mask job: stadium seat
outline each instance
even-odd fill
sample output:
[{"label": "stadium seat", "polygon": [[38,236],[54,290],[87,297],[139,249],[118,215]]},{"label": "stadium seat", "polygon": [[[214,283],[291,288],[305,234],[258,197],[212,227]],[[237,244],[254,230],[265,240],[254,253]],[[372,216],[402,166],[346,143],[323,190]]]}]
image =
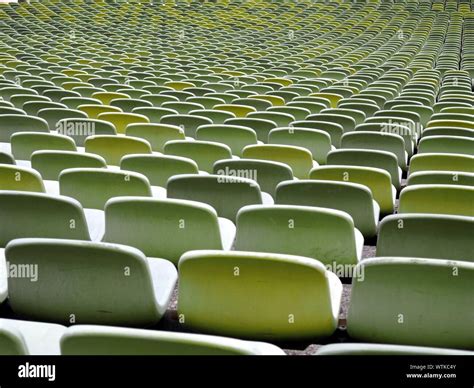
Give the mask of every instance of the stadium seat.
[{"label": "stadium seat", "polygon": [[10,242],[5,249],[5,257],[11,264],[18,265],[24,264],[38,265],[47,276],[39,276],[36,283],[24,278],[8,278],[9,302],[14,312],[30,319],[38,319],[66,324],[79,323],[120,325],[144,327],[158,323],[165,311],[178,276],[173,265],[166,260],[148,259],[137,249],[118,244],[42,238],[22,238]]},{"label": "stadium seat", "polygon": [[133,355],[137,356],[152,355],[160,355],[203,356],[207,355],[214,356],[237,355],[286,355],[281,349],[274,345],[261,342],[246,341],[230,338],[198,334],[180,333],[103,326],[85,325],[75,325],[64,332],[61,338],[61,355],[103,355]]},{"label": "stadium seat", "polygon": [[275,204],[281,204],[322,207],[334,209],[346,212],[352,217],[355,227],[362,233],[365,238],[371,238],[376,236],[379,217],[380,209],[376,201],[374,201],[372,194],[369,188],[363,185],[354,183],[318,180],[302,180],[298,181],[285,181],[278,184],[276,191]]},{"label": "stadium seat", "polygon": [[456,349],[438,348],[423,346],[396,345],[388,344],[354,343],[339,343],[337,344],[333,344],[325,345],[318,349],[315,354],[319,356],[466,356],[470,356],[474,354],[473,352],[460,350]]},{"label": "stadium seat", "polygon": [[361,258],[364,239],[362,235],[355,227],[351,216],[343,211],[318,207],[290,205],[253,205],[241,208],[237,215],[237,232],[235,244],[235,249],[242,251],[269,252],[303,256],[313,258],[326,265],[355,265]]},{"label": "stadium seat", "polygon": [[[168,180],[167,187],[167,197],[202,202],[211,205],[217,212],[219,216],[235,221],[239,209],[246,205],[255,204],[262,204],[264,198],[257,182],[251,179],[222,175],[183,175],[173,176]],[[265,198],[266,201],[273,202],[271,199]]]},{"label": "stadium seat", "polygon": [[[329,337],[336,330],[342,290],[342,285],[335,275],[325,269],[323,265],[316,260],[303,257],[265,253],[230,251],[189,251],[181,257],[179,264],[179,296],[178,313],[184,317],[186,327],[205,333],[230,336],[238,338],[250,338],[264,340],[282,340]],[[218,314],[217,311],[225,311],[227,314]],[[215,281],[209,282],[209,277]]]},{"label": "stadium seat", "polygon": [[450,260],[411,258],[390,258],[367,259],[359,263],[359,273],[364,273],[364,281],[354,280],[347,322],[347,329],[351,338],[361,341],[396,344],[463,349],[474,349],[474,335],[471,329],[474,323],[470,310],[464,307],[470,305],[472,298],[471,286],[474,274],[474,263]]},{"label": "stadium seat", "polygon": [[177,265],[178,261],[182,254],[190,250],[205,249],[230,249],[234,239],[235,227],[232,223],[224,219],[218,219],[216,211],[210,205],[192,201],[169,199],[160,200],[156,199],[131,197],[115,198],[108,201],[105,207],[105,235],[103,241],[124,244],[138,248],[148,257],[155,257],[169,260]]}]

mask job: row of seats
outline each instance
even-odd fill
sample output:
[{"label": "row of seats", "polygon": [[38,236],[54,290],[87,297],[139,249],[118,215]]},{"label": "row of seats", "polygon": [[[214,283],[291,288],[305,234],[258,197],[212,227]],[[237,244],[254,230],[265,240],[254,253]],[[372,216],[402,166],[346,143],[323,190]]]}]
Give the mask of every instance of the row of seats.
[{"label": "row of seats", "polygon": [[[184,252],[179,261],[179,288],[178,311],[180,324],[195,331],[226,336],[275,341],[330,337],[337,329],[342,290],[341,281],[319,261],[308,257],[271,253],[211,250],[199,250]],[[146,257],[139,249],[119,244],[60,239],[27,238],[14,240],[6,245],[5,256],[9,266],[8,288],[9,304],[15,313],[28,319],[69,324],[81,323],[146,327],[157,323],[164,314],[177,278],[176,268],[167,260]],[[351,338],[374,342],[468,349],[474,346],[469,306],[472,302],[473,263],[451,260],[411,258],[376,258],[364,260],[356,266],[346,327]],[[20,268],[33,276],[19,276]]]},{"label": "row of seats", "polygon": [[[135,329],[103,326],[85,325],[77,325],[69,328],[56,324],[0,319],[0,342],[2,346],[2,354],[9,355],[160,355],[212,355],[216,356],[241,355],[285,355],[284,351],[277,346],[266,343],[240,340],[216,336]],[[321,347],[315,354],[320,355],[355,355],[359,354],[368,355],[388,354],[399,355],[472,355],[467,351],[449,349],[409,346],[349,343],[351,344],[334,344]]]}]

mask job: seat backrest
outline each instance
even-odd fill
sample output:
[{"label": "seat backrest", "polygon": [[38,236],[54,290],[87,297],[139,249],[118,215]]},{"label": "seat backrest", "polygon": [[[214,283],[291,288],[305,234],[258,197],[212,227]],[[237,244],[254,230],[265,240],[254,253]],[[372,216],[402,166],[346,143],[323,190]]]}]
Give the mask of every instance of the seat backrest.
[{"label": "seat backrest", "polygon": [[45,193],[45,189],[41,175],[36,171],[30,168],[7,164],[0,164],[0,190],[7,190],[24,191]]},{"label": "seat backrest", "polygon": [[413,172],[409,177],[407,181],[407,186],[422,184],[450,184],[457,185],[474,186],[474,173],[461,172],[455,171],[450,172],[446,171],[421,171],[417,172]]},{"label": "seat backrest", "polygon": [[377,243],[377,257],[411,257],[436,258],[450,260],[460,260],[474,262],[471,238],[474,233],[474,220],[469,217],[448,215],[426,214],[416,214],[406,213],[386,217],[381,221],[379,231]]},{"label": "seat backrest", "polygon": [[178,175],[170,178],[167,185],[167,198],[173,198],[184,199],[206,203],[214,207],[220,217],[227,218],[234,221],[240,208],[250,204],[262,204],[262,198],[260,188],[256,181],[249,179],[232,176],[218,175]]},{"label": "seat backrest", "polygon": [[468,155],[454,154],[427,153],[423,154],[418,154],[413,156],[410,162],[409,173],[411,174],[420,171],[453,171],[474,173],[474,157]]},{"label": "seat backrest", "polygon": [[10,142],[10,138],[13,133],[20,132],[49,132],[48,124],[45,120],[38,117],[23,115],[2,115],[0,122],[0,142]]},{"label": "seat backrest", "polygon": [[5,253],[7,260],[13,265],[36,265],[39,271],[37,281],[33,282],[26,278],[8,278],[8,284],[10,305],[15,313],[33,319],[66,323],[126,324],[132,326],[144,326],[156,323],[160,316],[157,308],[150,271],[146,257],[137,249],[123,245],[70,240],[26,238],[13,241],[7,246]]},{"label": "seat backrest", "polygon": [[106,229],[103,241],[119,243],[132,246],[141,250],[146,256],[162,258],[169,260],[176,264],[183,253],[190,250],[203,249],[222,249],[218,220],[216,211],[210,205],[192,201],[169,199],[162,200],[147,198],[130,197],[109,199],[105,208]]},{"label": "seat backrest", "polygon": [[84,146],[85,139],[90,136],[101,135],[116,135],[115,127],[110,123],[102,120],[79,118],[66,118],[68,119],[63,119],[57,122],[56,128],[59,134],[65,135],[71,137],[75,142],[77,146]]},{"label": "seat backrest", "polygon": [[102,156],[106,160],[107,164],[118,166],[123,156],[130,154],[152,154],[151,144],[146,140],[129,136],[103,135],[89,136],[85,141],[85,151]]},{"label": "seat backrest", "polygon": [[64,135],[48,133],[28,132],[13,133],[10,139],[12,152],[14,156],[17,160],[30,160],[33,152],[40,150],[76,151],[76,145],[72,139]]},{"label": "seat backrest", "polygon": [[143,175],[139,173],[128,171],[113,171],[101,168],[70,168],[62,171],[59,176],[60,193],[76,199],[81,203],[83,207],[103,210],[107,201],[111,198],[121,196],[139,196],[152,197],[151,188],[148,179]]},{"label": "seat backrest", "polygon": [[[335,328],[329,317],[333,316],[329,286],[329,282],[325,268],[320,262],[308,258],[286,255],[232,251],[191,251],[183,255],[179,264],[179,292],[180,298],[178,308],[179,314],[184,314],[186,325],[198,331],[203,330],[217,334],[243,338],[247,337],[271,339],[297,339],[314,336],[314,331],[317,327],[320,336],[331,335]],[[212,315],[212,311],[225,310],[225,314]],[[300,318],[294,320],[294,324],[287,324],[292,316]],[[234,271],[229,279],[229,270]]]},{"label": "seat backrest", "polygon": [[35,151],[31,157],[31,164],[32,168],[38,171],[45,180],[58,180],[61,172],[66,169],[73,168],[106,168],[106,162],[101,156],[88,153],[65,151]]},{"label": "seat backrest", "polygon": [[347,321],[348,334],[356,340],[372,342],[468,349],[474,348],[474,333],[472,329],[474,322],[473,310],[464,308],[472,305],[472,285],[474,281],[474,263],[450,260],[410,258],[390,258],[365,259],[359,265],[358,273],[364,273],[364,281],[354,281]]},{"label": "seat backrest", "polygon": [[323,180],[330,180],[357,183],[367,186],[372,191],[372,195],[379,205],[381,214],[389,214],[393,213],[394,207],[395,189],[391,183],[391,175],[386,171],[378,168],[357,166],[320,166],[312,170],[310,174],[310,179]]},{"label": "seat backrest", "polygon": [[325,131],[309,128],[304,128],[287,127],[283,128],[277,128],[269,132],[269,136],[268,143],[273,144],[292,145],[308,149],[311,153],[314,160],[321,164],[326,164],[327,160],[327,154],[332,148],[330,135]]},{"label": "seat backrest", "polygon": [[231,338],[198,334],[182,333],[113,327],[109,327],[89,325],[76,325],[67,329],[61,340],[61,355],[68,355],[180,355],[184,356],[197,355],[201,356],[206,355],[220,356],[227,355],[285,355],[284,351],[274,345],[261,342],[245,341]]},{"label": "seat backrest", "polygon": [[16,238],[29,237],[40,237],[85,240],[90,239],[85,217],[82,209],[79,203],[75,200],[71,198],[56,196],[40,193],[30,193],[14,191],[0,191],[0,219],[9,221],[0,223],[0,247],[5,247],[8,242]]},{"label": "seat backrest", "polygon": [[399,203],[399,213],[424,213],[445,214],[460,215],[474,217],[474,187],[457,185],[430,184],[426,185],[419,185],[409,186],[401,191]]},{"label": "seat backrest", "polygon": [[357,255],[358,250],[354,225],[352,218],[346,213],[338,210],[307,206],[285,205],[254,205],[245,207],[238,212],[237,219],[237,232],[235,244],[235,250],[248,251],[270,252],[297,255],[314,258],[325,264],[356,264],[358,260]]},{"label": "seat backrest", "polygon": [[252,145],[245,147],[242,154],[244,158],[255,159],[269,160],[284,163],[290,166],[292,169],[294,176],[301,179],[307,178],[311,169],[315,164],[311,152],[305,148],[294,146],[282,145],[266,144],[264,145]]},{"label": "seat backrest", "polygon": [[165,144],[164,149],[165,154],[185,157],[194,160],[198,165],[200,170],[210,173],[212,173],[214,164],[217,160],[232,158],[232,153],[231,148],[224,144],[218,143],[217,142],[203,141],[176,140],[174,141],[169,141]]},{"label": "seat backrest", "polygon": [[366,186],[356,183],[331,181],[317,180],[282,181],[277,187],[276,191],[275,204],[279,204],[322,207],[334,209],[346,212],[352,217],[355,227],[366,237],[373,237],[377,232],[378,210],[374,210],[374,200],[370,189]]},{"label": "seat backrest", "polygon": [[440,153],[463,154],[467,155],[474,156],[474,139],[469,137],[455,136],[429,136],[421,139],[418,146],[418,153],[422,154],[425,153]]}]

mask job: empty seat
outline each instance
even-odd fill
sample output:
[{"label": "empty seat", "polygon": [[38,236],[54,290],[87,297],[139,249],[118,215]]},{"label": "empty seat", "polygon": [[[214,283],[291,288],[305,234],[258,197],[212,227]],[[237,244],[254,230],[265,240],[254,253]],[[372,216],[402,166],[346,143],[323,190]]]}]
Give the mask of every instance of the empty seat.
[{"label": "empty seat", "polygon": [[185,140],[185,135],[183,129],[178,126],[166,124],[145,123],[147,124],[131,124],[126,127],[126,135],[144,139],[150,143],[153,151],[164,152],[164,146],[167,141],[174,140]]},{"label": "empty seat", "polygon": [[474,263],[450,260],[411,258],[376,258],[363,260],[359,265],[364,274],[364,281],[353,281],[351,300],[347,321],[347,329],[351,338],[362,341],[397,344],[467,349],[474,349],[474,333],[472,329],[474,322],[473,311],[465,306],[471,306],[473,297],[472,286],[474,279]]},{"label": "empty seat", "polygon": [[40,150],[76,151],[76,146],[73,140],[69,137],[62,135],[49,133],[29,132],[19,132],[12,135],[10,140],[11,142],[11,149],[16,160],[30,160],[33,152]]},{"label": "empty seat", "polygon": [[114,125],[106,121],[94,119],[74,118],[69,118],[58,121],[56,127],[58,135],[59,134],[65,135],[73,139],[76,145],[81,147],[84,146],[85,140],[88,137],[98,135],[116,135],[116,131]]},{"label": "empty seat", "polygon": [[14,190],[18,191],[41,192],[45,192],[45,187],[41,175],[36,171],[30,168],[18,166],[16,165],[0,164],[0,190]]},{"label": "empty seat", "polygon": [[32,168],[38,171],[45,180],[50,180],[57,181],[61,172],[66,169],[71,168],[106,168],[106,162],[101,156],[93,154],[68,151],[35,151],[31,157],[31,164]]},{"label": "empty seat", "polygon": [[291,181],[281,182],[277,187],[276,191],[275,204],[281,204],[311,206],[328,208],[340,210],[347,213],[352,217],[355,227],[362,233],[365,238],[371,238],[376,235],[380,209],[369,188],[363,185],[355,183],[318,180],[302,180],[298,181]]},{"label": "empty seat", "polygon": [[10,306],[14,312],[30,319],[37,319],[67,324],[86,323],[137,326],[147,326],[157,323],[165,312],[178,276],[173,265],[168,260],[148,259],[138,249],[122,245],[72,240],[26,238],[15,240],[9,243],[5,251],[6,260],[15,265],[37,265],[46,276],[38,276],[36,283],[24,278],[8,278],[8,285]]},{"label": "empty seat", "polygon": [[409,171],[410,175],[415,172],[424,171],[454,171],[474,173],[474,157],[467,155],[453,154],[427,153],[425,154],[420,154],[414,155],[410,162]]},{"label": "empty seat", "polygon": [[271,130],[269,134],[268,143],[272,144],[276,144],[297,146],[308,149],[311,153],[314,160],[320,164],[326,164],[327,160],[327,155],[333,148],[331,142],[331,138],[329,134],[323,131],[315,129],[297,127],[299,128],[291,127],[284,128],[278,128]]},{"label": "empty seat", "polygon": [[61,355],[140,355],[176,355],[187,356],[196,355],[200,356],[209,355],[215,356],[232,355],[286,355],[281,349],[274,345],[261,342],[245,341],[231,338],[198,334],[180,333],[113,327],[86,325],[76,325],[67,329],[61,338]]},{"label": "empty seat", "polygon": [[227,159],[232,157],[232,151],[227,145],[215,142],[205,141],[197,141],[178,140],[174,141],[169,141],[165,144],[164,149],[165,154],[185,157],[194,160],[198,165],[200,170],[210,173],[212,173],[214,163],[221,159]]},{"label": "empty seat", "polygon": [[397,190],[401,189],[402,170],[398,165],[398,161],[395,154],[387,151],[355,149],[341,149],[337,150],[333,150],[327,155],[328,165],[337,165],[360,166],[373,167],[387,171],[391,177],[392,184]]},{"label": "empty seat", "polygon": [[150,121],[146,116],[133,113],[113,112],[107,112],[98,114],[97,119],[109,122],[114,125],[117,133],[122,134],[126,134],[126,127],[131,124],[138,123],[149,123]]},{"label": "empty seat", "polygon": [[367,186],[372,192],[373,197],[380,207],[380,213],[384,215],[393,213],[395,204],[396,190],[391,181],[391,176],[387,171],[377,168],[353,166],[321,166],[312,170],[310,174],[310,179],[323,180],[330,180],[357,183]]},{"label": "empty seat", "polygon": [[409,177],[407,183],[408,186],[412,185],[425,184],[448,184],[459,185],[474,186],[474,174],[472,173],[454,171],[450,172],[446,171],[420,171],[418,172],[413,172]]},{"label": "empty seat", "polygon": [[252,145],[245,147],[242,154],[244,158],[253,159],[258,159],[274,161],[284,163],[290,166],[292,169],[294,176],[301,179],[307,178],[311,169],[319,164],[313,160],[311,152],[305,148],[294,146],[280,145],[266,144],[264,145]]},{"label": "empty seat", "polygon": [[293,174],[291,168],[286,164],[278,162],[254,159],[226,159],[215,162],[214,169],[213,173],[218,175],[233,176],[251,179],[255,180],[260,186],[263,193],[269,193],[274,199],[277,186],[280,182],[293,179]]},{"label": "empty seat", "polygon": [[48,123],[43,119],[36,117],[24,115],[2,115],[0,122],[0,142],[9,142],[11,134],[18,132],[49,132]]},{"label": "empty seat", "polygon": [[197,140],[221,143],[229,146],[233,155],[242,156],[242,149],[248,145],[257,144],[257,136],[254,130],[248,127],[224,124],[214,124],[210,125],[203,125],[199,127],[196,132],[196,138]]},{"label": "empty seat", "polygon": [[469,216],[474,216],[474,187],[458,185],[449,185],[435,184],[427,185],[422,184],[407,187],[400,193],[399,213],[423,213],[446,214]]},{"label": "empty seat", "polygon": [[323,265],[316,260],[303,257],[264,253],[229,251],[192,251],[183,255],[179,263],[179,297],[178,312],[183,317],[186,327],[203,332],[225,335],[241,338],[254,338],[270,340],[281,340],[328,337],[336,330],[342,291],[342,285],[335,275],[325,269]]},{"label": "empty seat", "polygon": [[132,246],[138,248],[148,257],[155,257],[169,260],[176,264],[183,253],[190,250],[203,249],[229,249],[234,239],[235,233],[235,226],[227,220],[218,219],[216,211],[210,205],[192,201],[169,199],[160,200],[156,199],[131,197],[115,198],[108,201],[105,208],[106,229],[103,241],[118,243]]},{"label": "empty seat", "polygon": [[62,171],[59,176],[60,194],[68,196],[76,199],[86,208],[103,210],[107,201],[111,198],[121,196],[140,196],[151,197],[152,193],[148,179],[142,174],[130,171],[116,171],[100,168],[70,168]]},{"label": "empty seat", "polygon": [[450,260],[460,260],[474,262],[474,255],[471,238],[474,233],[474,221],[471,217],[434,214],[414,214],[409,213],[388,216],[381,221],[377,243],[377,257],[411,257],[436,258]]},{"label": "empty seat", "polygon": [[107,164],[118,166],[123,156],[131,154],[141,154],[152,153],[151,144],[146,140],[129,136],[103,135],[89,136],[85,141],[85,151],[102,156],[106,160]]},{"label": "empty seat", "polygon": [[212,206],[217,212],[219,216],[235,221],[237,213],[243,206],[262,203],[262,194],[259,186],[255,180],[233,176],[217,175],[179,175],[170,178],[167,185],[167,194],[168,198],[175,198],[203,202]]},{"label": "empty seat", "polygon": [[468,137],[456,136],[429,136],[421,139],[418,146],[418,153],[422,154],[425,153],[441,153],[460,154],[464,154],[474,156],[474,139]]},{"label": "empty seat", "polygon": [[355,227],[352,219],[347,213],[337,210],[317,207],[288,205],[256,205],[247,206],[239,211],[237,217],[237,231],[235,249],[243,251],[256,251],[298,255],[313,258],[327,265],[354,265],[360,260],[364,241],[362,234]]}]

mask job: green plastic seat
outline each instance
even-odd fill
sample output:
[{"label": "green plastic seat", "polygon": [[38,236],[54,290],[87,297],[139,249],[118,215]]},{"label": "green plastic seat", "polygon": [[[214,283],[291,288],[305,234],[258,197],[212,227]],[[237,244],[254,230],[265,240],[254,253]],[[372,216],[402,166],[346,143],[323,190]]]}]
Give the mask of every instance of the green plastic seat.
[{"label": "green plastic seat", "polygon": [[58,121],[56,125],[57,133],[63,135],[67,136],[73,139],[76,145],[81,147],[84,146],[85,141],[88,137],[96,135],[116,135],[116,131],[114,125],[106,121],[96,119],[82,118],[66,118]]},{"label": "green plastic seat", "polygon": [[392,185],[399,191],[401,187],[402,170],[398,165],[398,161],[395,154],[386,151],[357,149],[341,149],[337,150],[334,150],[328,153],[327,158],[327,165],[337,165],[360,166],[373,167],[387,171],[391,177]]},{"label": "green plastic seat", "polygon": [[176,114],[179,113],[175,110],[166,108],[150,107],[137,107],[131,110],[132,113],[141,115],[145,116],[149,119],[150,123],[160,123],[162,118],[165,116],[170,115]]},{"label": "green plastic seat", "polygon": [[474,222],[472,218],[460,216],[431,214],[415,214],[407,213],[385,217],[380,224],[376,256],[381,257],[410,257],[433,258],[449,260],[457,260],[474,262],[474,253],[472,249],[471,238],[474,232]]},{"label": "green plastic seat", "polygon": [[313,159],[311,152],[304,148],[296,146],[266,144],[264,145],[251,145],[244,148],[242,155],[244,158],[268,160],[284,163],[290,166],[292,169],[294,176],[301,179],[308,178],[309,172],[313,167],[319,165]]},{"label": "green plastic seat", "polygon": [[86,104],[78,106],[77,110],[79,110],[87,114],[88,117],[92,119],[97,119],[101,113],[118,113],[122,112],[121,108],[108,105],[92,104]]},{"label": "green plastic seat", "polygon": [[192,159],[177,156],[142,154],[125,155],[121,160],[120,167],[123,170],[134,171],[145,175],[153,186],[166,187],[169,178],[175,175],[188,174],[198,174],[199,172],[197,164]]},{"label": "green plastic seat", "polygon": [[424,171],[454,171],[474,173],[474,157],[466,155],[456,154],[424,153],[426,154],[420,154],[414,155],[410,162],[409,171],[410,175],[415,172]]},{"label": "green plastic seat", "polygon": [[247,118],[241,118],[229,119],[224,122],[224,124],[229,125],[233,125],[244,126],[252,129],[256,132],[258,141],[265,143],[269,142],[268,141],[268,135],[271,130],[277,127],[276,123],[272,121],[267,119],[245,117]]},{"label": "green plastic seat", "polygon": [[258,183],[262,191],[262,192],[270,194],[274,199],[276,191],[276,188],[279,183],[284,181],[293,179],[293,174],[291,168],[287,165],[283,163],[271,161],[254,159],[226,159],[215,162],[214,166],[213,173],[218,175],[235,176],[244,178],[253,179]]},{"label": "green plastic seat", "polygon": [[87,114],[79,110],[59,108],[45,108],[38,111],[37,116],[43,119],[47,122],[50,131],[58,130],[58,122],[64,119],[81,118],[87,118]]},{"label": "green plastic seat", "polygon": [[210,125],[203,125],[198,127],[196,133],[196,140],[220,143],[227,145],[235,156],[242,156],[242,150],[248,145],[257,144],[257,136],[254,130],[248,127],[224,124],[214,124]]},{"label": "green plastic seat", "polygon": [[67,324],[80,323],[120,325],[144,327],[155,324],[159,321],[165,312],[177,279],[175,267],[166,260],[155,259],[149,260],[138,249],[116,244],[71,240],[40,238],[24,238],[10,242],[5,251],[7,261],[17,265],[25,264],[38,265],[49,276],[39,276],[37,283],[23,278],[9,278],[8,282],[10,306],[14,312],[30,319],[44,320]]},{"label": "green plastic seat", "polygon": [[322,166],[314,168],[310,173],[309,178],[319,180],[328,180],[358,183],[367,186],[371,191],[374,199],[380,207],[380,211],[381,215],[391,214],[394,210],[396,191],[395,187],[391,184],[391,175],[386,171],[378,168],[357,166]]},{"label": "green plastic seat", "polygon": [[43,119],[36,117],[25,115],[2,115],[0,122],[0,142],[10,142],[10,138],[12,134],[19,132],[49,132],[48,123]]},{"label": "green plastic seat", "polygon": [[34,132],[19,132],[13,134],[10,139],[12,152],[16,160],[30,160],[33,152],[40,150],[51,150],[72,151],[76,151],[76,146],[73,140],[69,137],[63,135],[57,134]]},{"label": "green plastic seat", "polygon": [[262,111],[249,113],[247,116],[250,119],[259,119],[268,120],[273,122],[279,127],[286,127],[290,125],[295,120],[295,116],[287,113],[281,112],[277,112],[268,110],[266,111]]},{"label": "green plastic seat", "polygon": [[148,330],[88,325],[76,325],[67,329],[61,338],[61,355],[128,355],[143,356],[147,355],[190,356],[265,355],[286,355],[279,347],[268,343],[247,341],[230,338],[198,334],[178,333],[163,331],[152,331]]},{"label": "green plastic seat", "polygon": [[460,215],[474,217],[474,187],[457,185],[451,185],[433,184],[425,185],[421,184],[407,187],[400,193],[399,213],[424,213],[443,214]]},{"label": "green plastic seat", "polygon": [[187,136],[195,138],[197,128],[203,125],[209,125],[214,124],[212,120],[206,117],[196,116],[192,115],[178,114],[169,115],[163,116],[160,122],[163,124],[173,125],[181,127],[184,131]]},{"label": "green plastic seat", "polygon": [[409,177],[407,181],[407,186],[422,184],[448,184],[457,185],[474,186],[474,173],[460,172],[454,171],[450,172],[446,171],[421,171],[417,172],[413,172]]},{"label": "green plastic seat", "polygon": [[[286,205],[254,205],[247,206],[239,211],[237,217],[237,232],[235,246],[235,250],[248,251],[270,252],[303,256],[313,258],[328,266],[347,265],[355,265],[361,258],[364,239],[359,231],[355,229],[353,221],[349,214],[338,210],[308,206]],[[264,240],[260,236],[265,236]]]},{"label": "green plastic seat", "polygon": [[290,145],[305,148],[310,151],[314,160],[320,164],[326,164],[327,160],[327,155],[332,148],[330,135],[323,131],[309,128],[293,127],[286,127],[284,128],[277,128],[270,131],[269,136],[268,143],[273,144]]},{"label": "green plastic seat", "polygon": [[111,198],[121,196],[138,196],[151,197],[152,193],[148,179],[143,175],[135,172],[127,171],[114,171],[101,168],[72,168],[61,171],[59,178],[60,194],[74,198],[80,202],[84,208],[103,210],[107,201]]},{"label": "green plastic seat", "polygon": [[213,164],[220,159],[227,159],[232,157],[232,151],[227,145],[215,142],[205,141],[172,140],[167,142],[164,146],[164,150],[165,154],[186,157],[195,161],[197,164],[200,170],[210,173],[213,171]]},{"label": "green plastic seat", "polygon": [[435,259],[407,258],[390,258],[367,259],[359,263],[359,272],[364,274],[364,281],[353,280],[351,300],[347,320],[347,328],[349,336],[355,340],[382,343],[427,346],[462,349],[474,349],[474,334],[471,329],[474,323],[474,319],[470,310],[464,307],[472,304],[472,283],[474,279],[474,264],[460,261]]},{"label": "green plastic seat", "polygon": [[429,136],[421,139],[418,146],[418,154],[429,153],[440,153],[459,154],[463,154],[467,155],[474,156],[474,140],[473,138],[458,136]]},{"label": "green plastic seat", "polygon": [[341,139],[341,149],[359,149],[384,151],[392,153],[396,155],[399,167],[404,171],[408,170],[407,163],[408,156],[405,147],[404,139],[398,134],[380,133],[369,131],[353,131],[355,132],[345,133]]},{"label": "green plastic seat", "polygon": [[43,183],[41,175],[36,171],[30,168],[7,164],[0,164],[0,190],[8,190],[21,191],[38,192],[45,193],[45,187]]},{"label": "green plastic seat", "polygon": [[[243,338],[254,338],[269,340],[289,340],[326,337],[332,335],[336,328],[342,289],[342,285],[335,275],[326,270],[322,264],[316,260],[302,257],[276,254],[230,251],[190,251],[183,255],[179,264],[179,297],[178,311],[185,319],[185,326],[197,331]],[[212,311],[226,311],[226,314],[213,314]],[[227,276],[230,268],[232,277]],[[209,282],[209,277],[215,281]]]},{"label": "green plastic seat", "polygon": [[360,184],[355,183],[317,180],[301,180],[297,181],[289,181],[281,182],[277,187],[276,192],[275,203],[281,205],[295,205],[321,207],[339,210],[345,212],[351,216],[353,220],[355,228],[359,230],[365,238],[371,238],[376,235],[380,209],[376,201],[374,201],[372,194],[369,188]]},{"label": "green plastic seat", "polygon": [[122,157],[129,154],[146,154],[144,153],[152,154],[152,149],[150,143],[144,139],[128,136],[106,135],[98,135],[86,138],[85,143],[85,151],[87,152],[96,154],[101,156],[106,160],[107,164],[118,166]]},{"label": "green plastic seat", "polygon": [[120,134],[126,134],[126,127],[131,124],[138,123],[149,123],[150,121],[146,116],[133,113],[113,112],[105,112],[107,113],[102,113],[97,116],[97,119],[109,122],[114,125],[117,133]]},{"label": "green plastic seat", "polygon": [[81,153],[73,151],[46,151],[35,151],[31,156],[31,167],[40,173],[44,180],[53,180],[57,181],[61,172],[66,169],[71,168],[106,168],[106,162],[101,156],[88,153]]},{"label": "green plastic seat", "polygon": [[344,132],[342,125],[334,122],[314,120],[310,120],[306,119],[301,121],[295,121],[291,123],[291,126],[298,128],[314,129],[328,133],[330,137],[332,145],[338,149],[341,145],[341,139]]},{"label": "green plastic seat", "polygon": [[250,179],[233,176],[219,175],[180,175],[171,177],[168,181],[167,186],[167,197],[202,202],[209,204],[216,210],[219,216],[230,220],[235,221],[239,209],[246,205],[262,203],[262,195],[259,185],[254,180]]},{"label": "green plastic seat", "polygon": [[[108,201],[105,208],[105,235],[103,241],[124,244],[138,248],[148,257],[162,258],[170,261],[177,265],[182,254],[190,250],[203,249],[211,249],[222,250],[224,246],[216,211],[211,206],[198,202],[174,199],[158,199],[131,197],[124,198],[114,198]],[[230,243],[234,240],[235,228],[230,227]],[[228,249],[230,244],[226,244]]]}]

